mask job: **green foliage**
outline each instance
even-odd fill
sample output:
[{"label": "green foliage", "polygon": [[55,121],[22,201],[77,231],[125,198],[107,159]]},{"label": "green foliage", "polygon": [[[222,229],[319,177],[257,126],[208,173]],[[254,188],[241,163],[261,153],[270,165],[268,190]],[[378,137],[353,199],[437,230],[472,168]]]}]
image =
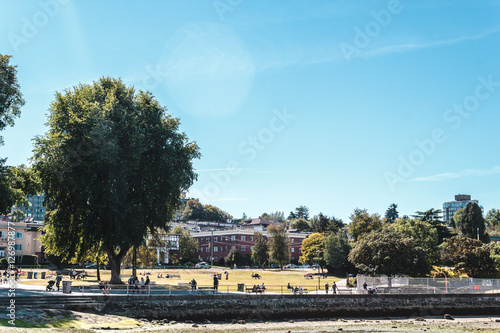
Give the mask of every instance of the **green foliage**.
[{"label": "green foliage", "polygon": [[325,242],[325,252],[324,257],[328,271],[339,271],[345,269],[349,266],[348,257],[351,247],[347,238],[344,233],[340,232],[335,233],[331,233],[326,237]]},{"label": "green foliage", "polygon": [[299,258],[299,262],[303,264],[310,264],[319,263],[320,267],[324,267],[326,263],[324,258],[325,246],[325,238],[326,238],[324,233],[311,233],[307,238],[303,240],[301,250],[302,254]]},{"label": "green foliage", "polygon": [[17,78],[17,66],[10,65],[9,63],[11,56],[0,54],[0,131],[6,128],[5,127],[14,125],[14,119],[20,116],[20,109],[25,104]]},{"label": "green foliage", "polygon": [[342,220],[338,219],[334,217],[330,218],[326,216],[321,213],[317,214],[319,215],[313,217],[309,222],[311,226],[312,231],[317,232],[336,232],[338,231],[344,226]]},{"label": "green foliage", "polygon": [[[147,246],[143,244],[136,248],[136,262],[138,267],[152,267],[157,260],[157,255],[155,249],[152,249]],[[133,254],[134,248],[131,248],[127,253],[124,258],[122,262],[123,264],[128,266],[133,264]]]},{"label": "green foliage", "polygon": [[393,229],[389,229],[377,230],[372,232],[359,240],[354,246],[349,255],[349,259],[361,272],[374,275],[383,274],[390,276],[403,275],[417,276],[426,274],[430,271],[430,267],[427,261],[427,254],[425,250],[414,243],[413,239],[408,237]]},{"label": "green foliage", "polygon": [[372,231],[380,229],[382,227],[382,223],[379,214],[374,214],[370,215],[365,208],[363,210],[356,208],[351,216],[350,215],[351,222],[348,227],[348,231],[355,241],[357,241],[363,236],[368,234]]},{"label": "green foliage", "polygon": [[281,223],[285,222],[284,212],[277,211],[269,214],[265,213],[264,213],[258,218],[260,218],[264,220],[275,221]]},{"label": "green foliage", "polygon": [[290,246],[288,236],[286,231],[283,225],[270,225],[267,230],[269,234],[270,238],[268,239],[269,253],[271,261],[277,263],[282,267],[284,263],[289,262],[290,258]]},{"label": "green foliage", "polygon": [[204,220],[208,221],[225,222],[233,217],[231,215],[214,206],[210,205],[203,205],[197,200],[189,200],[187,203],[182,216],[182,220],[195,220],[200,221]]},{"label": "green foliage", "polygon": [[300,218],[304,218],[305,220],[309,220],[309,209],[305,206],[300,206],[296,208],[295,211],[290,212],[290,213],[287,219],[290,220],[292,220]]},{"label": "green foliage", "polygon": [[438,210],[432,208],[423,212],[417,210],[416,215],[411,216],[424,222],[428,222],[436,229],[438,236],[438,244],[442,244],[444,240],[449,238],[454,235],[448,230],[447,226],[443,224],[441,214],[442,210],[438,209]]},{"label": "green foliage", "polygon": [[490,274],[495,272],[495,261],[491,256],[492,244],[484,244],[478,240],[463,236],[456,236],[445,241],[443,256],[443,261],[448,264],[451,264],[456,272],[463,273],[473,277],[477,277]]},{"label": "green foliage", "polygon": [[179,120],[168,115],[165,108],[158,103],[149,92],[135,93],[133,89],[124,85],[119,79],[103,78],[91,85],[80,85],[57,95],[50,108],[47,133],[35,139],[35,168],[40,174],[47,204],[45,232],[42,241],[48,252],[69,259],[82,255],[94,246],[101,243],[109,258],[112,274],[111,283],[120,283],[119,273],[121,260],[131,246],[139,246],[149,230],[164,228],[179,205],[181,191],[188,188],[196,178],[191,160],[200,156],[197,144],[188,141],[186,134],[179,132]]},{"label": "green foliage", "polygon": [[262,233],[258,232],[254,232],[254,244],[251,256],[252,261],[260,266],[263,266],[265,262],[269,259],[269,249],[266,241]]},{"label": "green foliage", "polygon": [[295,229],[300,232],[306,232],[311,231],[311,227],[307,220],[306,220],[303,218],[298,218],[296,219],[291,221],[290,224],[290,229]]},{"label": "green foliage", "polygon": [[465,208],[461,208],[456,212],[455,213],[453,217],[452,216],[451,225],[452,227],[460,229],[463,215],[465,210]]},{"label": "green foliage", "polygon": [[479,240],[486,243],[489,242],[489,238],[485,232],[485,222],[482,213],[481,208],[474,202],[469,202],[466,206],[462,217],[460,225],[460,229],[463,235],[467,237],[477,239],[479,236]]},{"label": "green foliage", "polygon": [[179,257],[178,259],[181,264],[185,264],[188,262],[197,262],[196,252],[199,248],[199,244],[191,235],[190,231],[182,228],[179,224],[170,232],[173,234],[180,234],[179,241]]},{"label": "green foliage", "polygon": [[496,227],[500,226],[500,210],[496,209],[490,209],[486,215],[485,222],[487,226]]},{"label": "green foliage", "polygon": [[412,239],[416,245],[424,249],[428,256],[428,262],[432,265],[438,264],[440,260],[440,253],[437,230],[428,222],[416,219],[400,218],[393,224],[390,227],[403,235]]},{"label": "green foliage", "polygon": [[490,256],[493,260],[494,261],[495,269],[498,271],[500,271],[500,242],[498,243],[492,247]]},{"label": "green foliage", "polygon": [[394,223],[399,216],[399,214],[397,210],[397,204],[394,203],[389,206],[390,207],[386,210],[385,217],[385,221],[388,223]]}]

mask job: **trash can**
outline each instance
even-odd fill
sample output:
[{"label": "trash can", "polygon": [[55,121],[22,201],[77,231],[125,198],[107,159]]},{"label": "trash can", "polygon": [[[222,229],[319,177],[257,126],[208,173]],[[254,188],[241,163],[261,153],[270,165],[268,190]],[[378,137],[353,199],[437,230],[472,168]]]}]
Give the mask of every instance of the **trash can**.
[{"label": "trash can", "polygon": [[72,281],[62,281],[63,283],[63,293],[71,293],[71,291]]},{"label": "trash can", "polygon": [[27,271],[27,277],[28,279],[32,279],[33,277],[33,272],[29,271],[28,273]]},{"label": "trash can", "polygon": [[222,278],[222,273],[217,273],[217,276],[220,281]]},{"label": "trash can", "polygon": [[238,283],[237,286],[238,284],[237,291],[239,292],[243,292],[245,291],[244,288],[245,285],[242,283]]},{"label": "trash can", "polygon": [[34,272],[34,279],[37,279],[37,274],[38,276],[37,272]]},{"label": "trash can", "polygon": [[45,279],[46,277],[46,272],[41,272],[41,279]]}]

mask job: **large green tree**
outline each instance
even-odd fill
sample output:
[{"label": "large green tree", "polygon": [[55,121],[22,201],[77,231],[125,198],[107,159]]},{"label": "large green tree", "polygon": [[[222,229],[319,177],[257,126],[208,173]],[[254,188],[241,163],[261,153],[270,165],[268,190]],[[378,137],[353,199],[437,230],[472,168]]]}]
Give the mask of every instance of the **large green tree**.
[{"label": "large green tree", "polygon": [[440,250],[438,246],[438,237],[437,230],[428,222],[416,219],[404,218],[399,218],[390,227],[397,231],[406,237],[412,238],[416,246],[421,247],[426,250],[429,264],[434,265],[439,263],[440,259]]},{"label": "large green tree", "polygon": [[267,230],[269,235],[268,241],[270,260],[279,264],[282,269],[283,264],[288,262],[290,259],[290,245],[287,232],[283,225],[270,225]]},{"label": "large green tree", "polygon": [[290,229],[295,229],[299,232],[306,232],[311,231],[311,227],[307,220],[306,220],[303,218],[299,218],[295,219],[290,222]]},{"label": "large green tree", "polygon": [[252,251],[251,258],[253,262],[261,266],[263,266],[265,263],[269,258],[269,249],[266,241],[262,233],[258,232],[254,232],[254,245]]},{"label": "large green tree", "polygon": [[327,268],[329,272],[346,270],[349,266],[348,257],[351,247],[347,238],[343,232],[340,231],[335,233],[331,233],[326,237],[325,242],[325,252],[324,257]]},{"label": "large green tree", "polygon": [[476,277],[490,274],[496,271],[494,258],[491,256],[492,246],[491,244],[484,244],[480,241],[475,239],[463,236],[456,236],[445,241],[443,256],[444,263],[454,266],[454,270],[460,273],[464,273],[470,276]]},{"label": "large green tree", "polygon": [[204,219],[204,208],[200,201],[198,200],[188,200],[188,201],[184,209],[182,217],[183,220],[195,220],[200,221]]},{"label": "large green tree", "polygon": [[403,275],[417,276],[426,274],[430,271],[430,267],[427,261],[427,253],[422,247],[416,246],[414,240],[393,229],[380,229],[372,232],[359,240],[354,246],[349,255],[349,259],[361,272],[374,275],[383,274],[390,276]]},{"label": "large green tree", "polygon": [[188,140],[187,136],[179,131],[179,120],[169,115],[150,93],[141,91],[137,93],[133,88],[125,86],[120,79],[103,78],[89,85],[82,84],[57,94],[50,108],[47,133],[35,139],[34,161],[43,183],[47,208],[45,231],[42,241],[48,252],[68,259],[82,255],[95,245],[102,243],[103,250],[108,254],[111,271],[111,283],[122,283],[120,276],[120,263],[129,249],[142,243],[148,231],[153,232],[158,228],[168,229],[167,223],[179,205],[180,191],[188,189],[196,178],[191,161],[200,156],[198,146]]},{"label": "large green tree", "polygon": [[500,210],[496,209],[492,209],[488,211],[486,215],[485,222],[487,226],[494,227],[500,226]]},{"label": "large green tree", "polygon": [[460,224],[460,230],[463,235],[467,237],[481,240],[483,242],[489,242],[489,238],[485,231],[485,221],[482,215],[482,211],[478,204],[474,202],[469,202],[466,206],[464,211],[462,217]]},{"label": "large green tree", "polygon": [[372,231],[380,229],[382,226],[380,215],[376,214],[369,214],[366,209],[362,209],[356,208],[351,216],[350,215],[351,222],[348,226],[348,230],[350,234],[354,239],[356,241],[363,236],[368,234]]},{"label": "large green tree", "polygon": [[197,262],[196,252],[199,248],[199,244],[191,235],[190,231],[186,229],[182,228],[182,226],[178,225],[172,229],[171,234],[179,234],[179,262],[184,265],[189,262],[193,263]]},{"label": "large green tree", "polygon": [[324,267],[326,263],[324,259],[325,245],[325,233],[311,233],[307,238],[303,240],[301,248],[302,255],[299,258],[299,262],[303,264],[311,264],[319,263],[319,267]]},{"label": "large green tree", "polygon": [[397,210],[397,204],[393,203],[392,203],[386,211],[385,216],[385,221],[388,223],[394,223],[399,216],[399,214]]},{"label": "large green tree", "polygon": [[[11,56],[0,54],[0,132],[9,126],[13,126],[15,118],[19,117],[21,107],[25,104],[17,78],[17,71],[16,66],[9,64]],[[16,202],[16,198],[18,193],[14,193],[15,188],[12,187],[12,181],[8,169],[4,167],[6,159],[0,156],[0,214],[8,214],[13,206]],[[0,135],[0,146],[3,146],[3,137]]]},{"label": "large green tree", "polygon": [[420,220],[425,222],[429,222],[436,230],[438,234],[438,244],[442,244],[444,240],[453,236],[453,234],[449,231],[447,227],[442,221],[442,210],[432,208],[426,211],[417,211],[412,217]]}]

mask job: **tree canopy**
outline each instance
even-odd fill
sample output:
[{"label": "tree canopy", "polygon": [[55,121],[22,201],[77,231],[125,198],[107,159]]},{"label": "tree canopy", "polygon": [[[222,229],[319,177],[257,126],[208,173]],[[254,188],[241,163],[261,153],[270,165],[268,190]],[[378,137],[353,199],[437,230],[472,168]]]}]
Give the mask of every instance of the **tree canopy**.
[{"label": "tree canopy", "polygon": [[42,241],[48,252],[70,259],[81,255],[100,242],[108,255],[112,275],[110,283],[120,283],[120,263],[130,247],[140,245],[148,231],[153,231],[158,228],[168,229],[167,224],[178,205],[181,191],[187,189],[196,178],[191,161],[200,156],[199,149],[184,133],[179,132],[179,120],[167,114],[166,108],[160,105],[150,93],[141,91],[137,93],[117,79],[103,78],[89,85],[82,84],[57,94],[50,108],[47,133],[35,139],[34,162],[42,180],[47,210],[45,232]]},{"label": "tree canopy", "polygon": [[403,275],[419,276],[430,272],[430,267],[426,259],[427,253],[423,248],[416,246],[412,238],[406,237],[398,231],[390,229],[381,229],[372,232],[359,240],[354,246],[349,255],[349,259],[361,272],[374,275],[383,274],[390,276]]},{"label": "tree canopy", "polygon": [[299,262],[303,264],[310,264],[319,263],[320,267],[324,267],[326,263],[324,259],[325,245],[325,233],[311,233],[302,243],[301,250],[302,254],[299,258]]},{"label": "tree canopy", "polygon": [[446,263],[454,266],[454,270],[461,273],[464,273],[470,276],[476,277],[489,274],[495,271],[495,263],[494,258],[491,256],[492,248],[491,244],[484,244],[479,240],[463,236],[456,236],[446,240],[444,248],[443,259]]},{"label": "tree canopy", "polygon": [[385,219],[387,222],[388,223],[394,223],[399,216],[399,214],[397,210],[397,204],[394,203],[389,206],[389,207],[386,211],[385,215]]},{"label": "tree canopy", "polygon": [[382,223],[379,214],[369,214],[366,209],[362,209],[356,208],[351,216],[350,215],[351,222],[348,226],[349,233],[353,237],[355,241],[359,240],[362,236],[367,234],[382,227]]},{"label": "tree canopy", "polygon": [[254,245],[252,251],[251,258],[253,262],[261,266],[263,266],[265,262],[269,259],[268,246],[266,241],[262,233],[258,232],[254,232]]},{"label": "tree canopy", "polygon": [[485,222],[483,217],[481,208],[474,202],[469,202],[466,206],[464,211],[462,217],[460,224],[460,229],[463,235],[467,237],[481,240],[483,242],[489,242],[489,238],[485,232]]},{"label": "tree canopy", "polygon": [[287,232],[283,225],[270,225],[267,230],[269,234],[268,242],[269,250],[270,260],[277,263],[282,267],[284,263],[288,262],[290,258],[290,246],[288,237]]},{"label": "tree canopy", "polygon": [[332,271],[340,271],[345,269],[349,266],[348,257],[351,247],[347,238],[344,233],[340,231],[336,233],[331,233],[326,237],[325,242],[325,255],[324,253],[325,264],[329,272]]}]

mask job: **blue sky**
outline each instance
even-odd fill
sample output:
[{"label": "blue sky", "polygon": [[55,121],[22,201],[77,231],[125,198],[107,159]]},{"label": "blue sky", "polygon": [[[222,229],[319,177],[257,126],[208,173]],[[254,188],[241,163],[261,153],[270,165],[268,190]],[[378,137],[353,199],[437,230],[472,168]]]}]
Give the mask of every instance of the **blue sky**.
[{"label": "blue sky", "polygon": [[32,138],[45,132],[46,114],[55,92],[105,76],[121,77],[125,83],[151,91],[170,113],[181,119],[183,131],[200,146],[203,157],[195,162],[199,177],[189,194],[239,217],[244,213],[255,218],[264,212],[283,211],[287,214],[300,204],[309,207],[312,215],[322,212],[347,221],[356,207],[383,214],[391,203],[398,203],[400,215],[438,207],[458,193],[470,194],[487,210],[500,207],[500,160],[498,156],[500,96],[500,1],[260,1],[238,0],[180,1],[91,1],[47,0],[18,2],[0,1],[0,53],[12,55],[26,103],[15,126],[2,132],[5,140],[0,155],[8,157],[8,165],[28,163],[32,148]]}]

